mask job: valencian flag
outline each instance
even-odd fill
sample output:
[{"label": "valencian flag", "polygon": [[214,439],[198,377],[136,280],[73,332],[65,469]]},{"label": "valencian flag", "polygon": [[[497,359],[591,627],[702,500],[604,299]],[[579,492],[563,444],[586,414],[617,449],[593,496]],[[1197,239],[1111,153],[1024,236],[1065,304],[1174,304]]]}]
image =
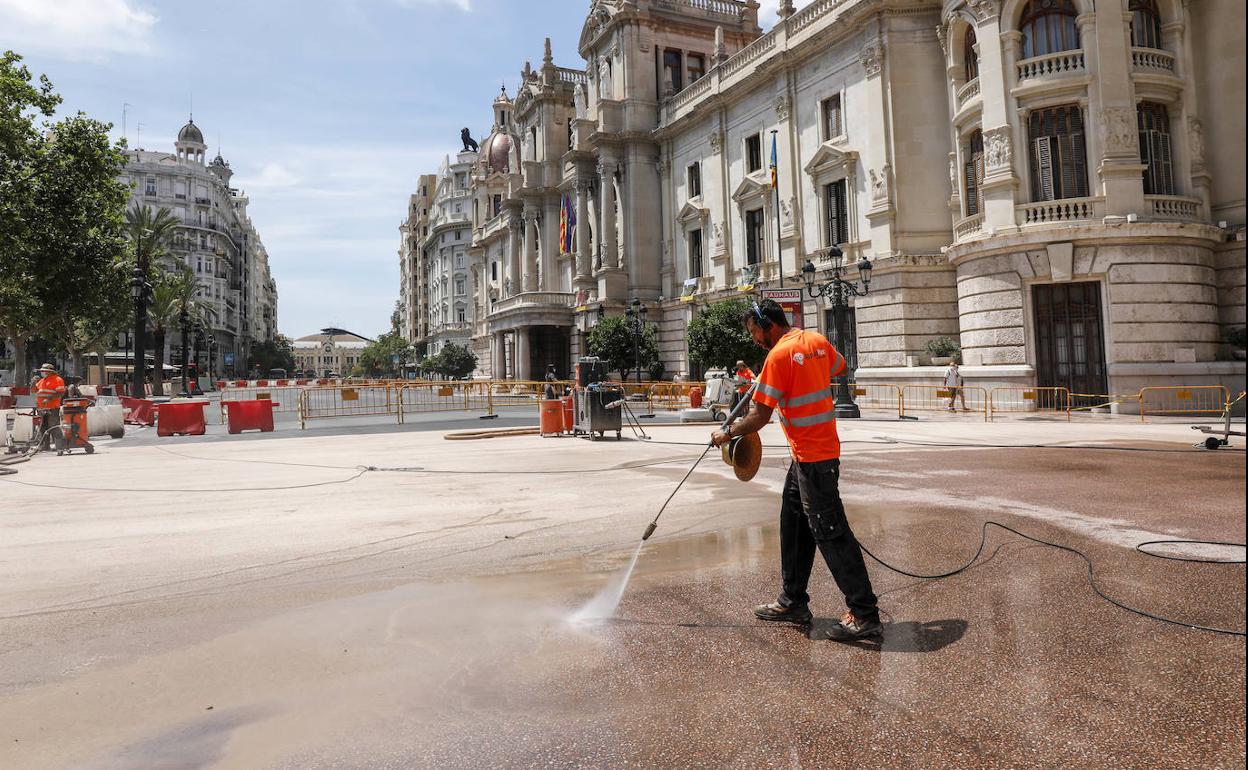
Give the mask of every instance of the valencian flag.
[{"label": "valencian flag", "polygon": [[565,255],[574,253],[576,248],[576,240],[575,236],[576,220],[575,202],[570,194],[564,194],[561,198],[560,223],[560,254]]},{"label": "valencian flag", "polygon": [[777,137],[773,131],[770,163],[771,185],[773,190],[778,188],[778,168],[777,145]]}]

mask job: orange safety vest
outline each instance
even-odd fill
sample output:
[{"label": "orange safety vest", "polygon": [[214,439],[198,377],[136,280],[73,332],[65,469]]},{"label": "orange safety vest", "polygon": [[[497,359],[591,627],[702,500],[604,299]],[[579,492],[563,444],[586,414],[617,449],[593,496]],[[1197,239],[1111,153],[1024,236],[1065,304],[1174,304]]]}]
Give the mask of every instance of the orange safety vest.
[{"label": "orange safety vest", "polygon": [[35,385],[36,405],[38,409],[55,409],[60,408],[62,399],[66,392],[66,386],[64,380],[58,375],[54,373],[39,380]]},{"label": "orange safety vest", "polygon": [[752,382],[755,378],[755,373],[748,367],[736,370],[736,376],[738,383],[737,392],[743,395],[747,392]]},{"label": "orange safety vest", "polygon": [[823,335],[813,331],[794,329],[784,335],[771,350],[758,380],[754,401],[779,410],[780,420],[794,457],[800,462],[817,462],[840,457],[840,443],[835,420],[836,415],[831,380],[845,371],[848,363]]}]

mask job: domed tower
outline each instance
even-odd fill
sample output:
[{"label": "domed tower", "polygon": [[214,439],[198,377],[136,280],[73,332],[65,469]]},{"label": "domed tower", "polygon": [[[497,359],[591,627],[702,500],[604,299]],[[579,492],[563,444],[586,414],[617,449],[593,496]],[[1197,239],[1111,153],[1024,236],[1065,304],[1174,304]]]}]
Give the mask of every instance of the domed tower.
[{"label": "domed tower", "polygon": [[219,152],[209,165],[209,171],[219,178],[227,188],[233,173],[228,163],[222,157]]},{"label": "domed tower", "polygon": [[481,170],[486,177],[494,173],[508,174],[511,169],[511,153],[514,145],[511,137],[512,101],[508,96],[504,86],[500,94],[493,102],[494,122],[490,135],[481,147]]},{"label": "domed tower", "polygon": [[207,147],[201,130],[194,123],[192,118],[182,128],[179,132],[175,146],[178,159],[197,162],[203,166]]}]

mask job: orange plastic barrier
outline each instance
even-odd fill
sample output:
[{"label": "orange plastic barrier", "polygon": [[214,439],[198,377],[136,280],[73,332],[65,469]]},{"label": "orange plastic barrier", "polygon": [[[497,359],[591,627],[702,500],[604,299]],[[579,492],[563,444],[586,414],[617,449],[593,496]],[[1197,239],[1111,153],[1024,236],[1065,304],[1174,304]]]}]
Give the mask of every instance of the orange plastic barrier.
[{"label": "orange plastic barrier", "polygon": [[564,431],[563,416],[563,404],[561,399],[542,399],[540,413],[540,432],[541,436],[558,435]]},{"label": "orange plastic barrier", "polygon": [[258,430],[262,432],[274,432],[273,408],[278,405],[275,401],[258,399],[246,401],[232,401],[224,403],[227,413],[227,429],[229,434],[237,434],[245,430]]},{"label": "orange plastic barrier", "polygon": [[203,401],[190,401],[186,402],[171,402],[156,405],[157,421],[157,436],[184,435],[204,435],[206,428],[203,407],[208,403]]},{"label": "orange plastic barrier", "polygon": [[573,400],[573,396],[570,395],[561,397],[563,420],[563,428],[564,432],[571,433],[575,422]]},{"label": "orange plastic barrier", "polygon": [[156,424],[155,402],[147,399],[137,399],[127,396],[119,396],[124,412],[124,423],[129,424],[147,426],[151,426]]},{"label": "orange plastic barrier", "polygon": [[689,391],[690,403],[690,407],[696,409],[701,408],[703,401],[703,391],[701,387],[694,387]]}]

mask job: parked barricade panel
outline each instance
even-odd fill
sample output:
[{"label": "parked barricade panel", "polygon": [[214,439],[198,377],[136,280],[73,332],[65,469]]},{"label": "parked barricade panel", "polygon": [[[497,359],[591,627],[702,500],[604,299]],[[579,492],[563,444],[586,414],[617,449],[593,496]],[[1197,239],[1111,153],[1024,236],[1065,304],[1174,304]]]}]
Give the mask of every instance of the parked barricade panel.
[{"label": "parked barricade panel", "polygon": [[902,390],[902,402],[903,414],[921,411],[946,411],[953,407],[953,411],[982,414],[985,421],[988,421],[989,399],[987,391],[983,387],[965,386],[959,388],[942,386],[918,385],[906,385]]},{"label": "parked barricade panel", "polygon": [[[899,417],[903,414],[903,395],[902,390],[898,385],[881,383],[850,383],[855,402],[861,409],[896,411]],[[834,393],[837,386],[833,383]]]},{"label": "parked barricade panel", "polygon": [[989,395],[991,417],[1008,413],[1029,414],[1045,413],[1064,417],[1070,421],[1070,393],[1065,387],[997,387],[992,389]]},{"label": "parked barricade panel", "polygon": [[306,420],[339,417],[352,417],[386,415],[395,415],[397,421],[401,416],[397,402],[397,396],[390,386],[364,385],[338,386],[310,388],[302,391],[299,400],[300,427],[306,427]]},{"label": "parked barricade panel", "polygon": [[1227,388],[1220,385],[1214,386],[1192,386],[1148,387],[1142,388],[1139,395],[1141,422],[1145,421],[1147,416],[1177,416],[1222,415],[1230,403],[1230,395]]},{"label": "parked barricade panel", "polygon": [[226,424],[226,403],[233,401],[270,400],[278,403],[273,407],[273,412],[286,413],[294,413],[298,411],[300,395],[306,388],[293,387],[239,387],[221,391],[220,416],[221,424]]}]

